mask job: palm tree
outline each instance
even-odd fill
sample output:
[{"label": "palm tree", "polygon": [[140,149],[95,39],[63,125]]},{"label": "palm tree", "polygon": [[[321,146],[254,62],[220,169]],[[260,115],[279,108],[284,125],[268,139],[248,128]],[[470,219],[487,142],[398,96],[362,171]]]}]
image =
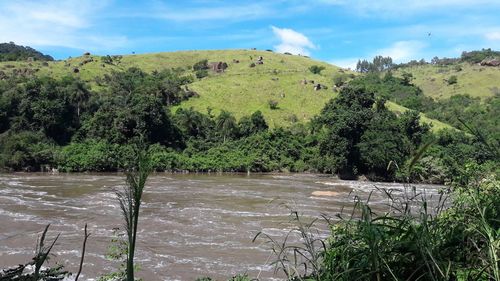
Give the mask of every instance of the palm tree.
[{"label": "palm tree", "polygon": [[177,122],[180,126],[182,128],[186,131],[188,135],[194,136],[198,136],[201,132],[202,123],[202,119],[199,113],[197,112],[191,107],[192,108],[186,109],[182,109],[176,113],[176,116]]},{"label": "palm tree", "polygon": [[237,129],[237,125],[235,117],[229,112],[224,110],[222,110],[216,120],[216,125],[217,131],[218,131],[222,134],[223,138],[223,142],[225,142],[227,137],[229,137],[234,134],[235,130]]},{"label": "palm tree", "polygon": [[76,102],[77,110],[77,116],[80,117],[81,106],[86,103],[89,99],[90,97],[90,93],[85,84],[79,80],[75,80],[72,84],[70,96],[71,101],[74,105]]}]

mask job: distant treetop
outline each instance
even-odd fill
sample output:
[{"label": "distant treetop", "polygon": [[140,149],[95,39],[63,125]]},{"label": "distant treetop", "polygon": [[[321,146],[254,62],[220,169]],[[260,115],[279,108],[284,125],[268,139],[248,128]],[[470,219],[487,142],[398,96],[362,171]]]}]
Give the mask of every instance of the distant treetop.
[{"label": "distant treetop", "polygon": [[24,46],[16,45],[13,41],[8,43],[0,43],[0,61],[25,61],[30,59],[34,60],[45,61],[54,61],[53,57],[44,54],[28,46]]}]

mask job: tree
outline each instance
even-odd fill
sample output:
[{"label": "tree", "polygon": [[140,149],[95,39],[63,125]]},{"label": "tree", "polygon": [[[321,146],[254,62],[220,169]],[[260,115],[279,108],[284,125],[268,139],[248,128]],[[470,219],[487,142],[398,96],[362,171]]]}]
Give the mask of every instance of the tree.
[{"label": "tree", "polygon": [[392,69],[394,66],[393,62],[391,57],[390,57],[377,56],[373,58],[372,62],[370,62],[366,60],[358,60],[356,67],[356,71],[361,73],[376,72],[380,72]]},{"label": "tree", "polygon": [[320,115],[317,120],[326,130],[320,140],[319,146],[321,155],[325,155],[327,162],[327,169],[333,172],[337,172],[343,177],[351,178],[356,176],[358,167],[360,162],[360,154],[357,146],[366,128],[368,122],[373,116],[372,107],[375,101],[373,93],[368,91],[362,87],[355,87],[349,86],[342,89],[338,97],[328,102],[322,110]]},{"label": "tree", "polygon": [[211,129],[213,129],[213,121],[207,116],[195,110],[191,107],[192,108],[186,109],[179,108],[175,114],[174,119],[177,125],[186,135],[194,137],[207,137]]},{"label": "tree", "polygon": [[[375,179],[393,179],[397,170],[395,166],[404,164],[405,159],[410,153],[410,144],[408,139],[399,125],[396,115],[385,108],[384,101],[378,100],[376,106],[376,111],[368,124],[359,141],[356,145],[360,155],[360,164],[359,168],[360,172],[367,173]],[[394,165],[389,165],[392,161]]]},{"label": "tree", "polygon": [[246,137],[251,135],[262,131],[266,131],[268,128],[268,126],[261,112],[262,111],[255,111],[250,117],[246,116],[242,117],[238,123],[238,126],[240,135]]},{"label": "tree", "polygon": [[264,131],[268,129],[268,126],[263,115],[261,111],[256,111],[251,115],[251,119],[253,127],[253,131],[255,132]]},{"label": "tree", "polygon": [[237,131],[237,125],[235,117],[229,112],[224,110],[222,110],[216,119],[216,126],[217,130],[223,138],[223,142],[225,142],[227,138],[232,138],[230,137],[234,136]]},{"label": "tree", "polygon": [[68,80],[69,86],[67,90],[70,98],[71,103],[77,108],[77,115],[79,119],[80,117],[81,107],[85,105],[89,100],[90,96],[90,92],[86,84],[83,82],[77,79],[75,79],[71,77],[65,77],[67,78],[63,78]]}]

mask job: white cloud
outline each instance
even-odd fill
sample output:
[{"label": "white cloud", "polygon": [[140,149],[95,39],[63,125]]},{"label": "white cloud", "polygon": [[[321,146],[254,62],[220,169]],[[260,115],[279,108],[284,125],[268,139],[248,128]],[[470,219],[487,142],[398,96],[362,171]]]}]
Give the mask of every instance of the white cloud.
[{"label": "white cloud", "polygon": [[106,1],[88,0],[90,1],[79,1],[75,0],[67,1],[57,1],[45,0],[43,1],[18,1],[0,2],[0,42],[7,42],[12,41],[18,44],[34,46],[51,46],[64,47],[92,51],[105,49],[107,50],[120,47],[128,40],[123,36],[100,36],[95,30],[91,31],[89,29],[93,27],[94,16],[106,6]]},{"label": "white cloud", "polygon": [[358,63],[359,58],[345,58],[341,59],[335,59],[331,61],[330,60],[330,64],[344,68],[348,68],[352,70],[356,69],[357,61]]},{"label": "white cloud", "polygon": [[375,52],[375,55],[389,56],[396,62],[404,62],[413,59],[421,58],[421,52],[427,45],[419,41],[398,41],[393,44],[389,47],[381,49]]},{"label": "white cloud", "polygon": [[409,62],[409,60],[416,59],[426,58],[424,51],[427,45],[422,42],[413,40],[411,41],[398,41],[394,43],[388,47],[377,50],[366,56],[358,58],[354,57],[338,59],[334,59],[330,62],[331,64],[345,68],[355,69],[358,61],[365,59],[370,61],[374,56],[380,55],[385,57],[388,56],[392,58],[395,63]]},{"label": "white cloud", "polygon": [[294,30],[286,28],[279,28],[271,25],[272,30],[275,35],[280,41],[280,43],[274,47],[277,52],[283,53],[288,52],[293,54],[310,55],[310,50],[318,47],[310,41],[305,35]]},{"label": "white cloud", "polygon": [[485,36],[488,40],[495,41],[500,41],[500,31],[492,31],[494,32],[487,33]]}]

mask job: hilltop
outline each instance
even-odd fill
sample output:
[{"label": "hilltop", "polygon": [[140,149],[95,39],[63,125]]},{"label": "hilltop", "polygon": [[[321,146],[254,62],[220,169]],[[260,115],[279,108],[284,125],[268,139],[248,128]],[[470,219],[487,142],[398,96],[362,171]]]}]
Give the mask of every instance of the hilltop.
[{"label": "hilltop", "polygon": [[[477,64],[472,64],[465,62],[457,62],[450,65],[437,65],[429,64],[399,68],[398,70],[394,71],[395,75],[400,76],[405,72],[413,74],[413,83],[422,89],[424,94],[435,99],[445,99],[459,94],[463,95],[467,94],[472,97],[476,97],[483,99],[500,94],[500,67],[484,66]],[[448,83],[451,76],[456,76],[456,83]]]},{"label": "hilltop", "polygon": [[[98,56],[86,53],[82,56],[65,60],[46,62],[36,61],[30,62],[24,61],[0,62],[0,76],[15,73],[19,75],[32,74],[59,78],[65,76],[75,76],[87,82],[94,88],[99,88],[99,80],[105,75],[115,71],[120,71],[133,67],[137,67],[147,72],[159,71],[163,69],[175,68],[185,73],[194,75],[192,66],[203,59],[209,62],[225,62],[229,66],[222,72],[208,71],[208,76],[194,81],[188,87],[200,96],[183,102],[175,108],[193,108],[198,111],[206,113],[210,110],[216,114],[223,109],[233,113],[237,119],[260,110],[271,127],[288,126],[296,122],[305,122],[320,112],[326,102],[337,95],[337,91],[333,85],[333,76],[338,75],[353,77],[357,74],[330,64],[303,56],[280,54],[269,51],[249,50],[215,50],[213,51],[187,51],[117,56]],[[449,126],[441,122],[423,116],[423,120],[432,123],[435,131]],[[388,101],[388,108],[402,113],[408,109]],[[308,69],[313,66],[324,67],[320,74],[314,74]],[[315,91],[314,85],[318,83],[328,88]],[[272,100],[277,103],[277,109],[271,109],[268,103]],[[261,56],[263,64],[249,65],[254,64]],[[309,81],[304,85],[303,80]]]},{"label": "hilltop", "polygon": [[411,61],[408,63],[399,65],[394,73],[400,77],[405,73],[409,73],[413,76],[412,83],[420,87],[425,95],[437,100],[447,99],[453,96],[460,95],[466,95],[483,100],[500,94],[500,90],[498,82],[500,78],[500,52],[489,49],[484,49],[469,52],[464,51],[459,58],[442,58],[434,57],[430,63],[423,61]]},{"label": "hilltop", "polygon": [[24,61],[28,60],[32,61],[36,60],[47,61],[51,61],[54,59],[50,56],[42,53],[30,47],[17,45],[12,42],[7,43],[0,43],[0,61]]}]

